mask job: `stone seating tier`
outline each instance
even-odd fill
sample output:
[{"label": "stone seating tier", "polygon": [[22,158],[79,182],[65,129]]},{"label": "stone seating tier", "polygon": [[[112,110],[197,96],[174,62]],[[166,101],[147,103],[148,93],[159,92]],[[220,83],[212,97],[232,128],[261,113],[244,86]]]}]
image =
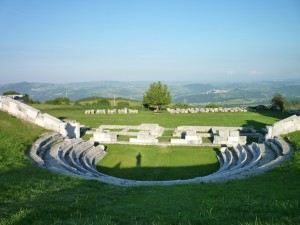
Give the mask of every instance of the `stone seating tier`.
[{"label": "stone seating tier", "polygon": [[[271,140],[264,145],[257,145],[255,142],[250,145],[239,145],[231,150],[225,147],[221,149],[220,153],[217,155],[220,165],[219,170],[214,173],[204,177],[199,177],[187,180],[163,181],[135,181],[112,177],[97,171],[96,166],[97,162],[107,155],[102,144],[95,147],[92,143],[77,139],[61,139],[61,135],[51,134],[41,136],[32,146],[29,152],[30,158],[38,165],[56,172],[64,174],[82,177],[88,179],[94,179],[111,184],[124,186],[145,185],[166,185],[183,183],[204,182],[220,182],[247,177],[253,174],[258,174],[272,168],[288,159],[293,151],[290,145],[286,143],[284,139],[275,140]],[[39,156],[38,154],[39,150],[44,145],[44,152]],[[277,155],[278,148],[280,153],[286,153]]]}]

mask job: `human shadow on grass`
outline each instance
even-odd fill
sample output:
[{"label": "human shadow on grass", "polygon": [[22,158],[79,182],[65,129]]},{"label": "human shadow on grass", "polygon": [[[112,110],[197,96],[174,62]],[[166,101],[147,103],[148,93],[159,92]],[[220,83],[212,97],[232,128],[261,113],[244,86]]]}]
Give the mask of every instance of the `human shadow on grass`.
[{"label": "human shadow on grass", "polygon": [[197,177],[205,176],[213,173],[217,171],[219,167],[219,162],[212,163],[203,165],[183,166],[171,167],[166,166],[150,167],[145,167],[140,165],[138,161],[136,167],[125,168],[121,168],[121,162],[117,163],[114,167],[109,167],[97,165],[97,170],[102,173],[120,178],[128,179],[133,180],[143,180],[147,181],[154,180],[178,180],[191,179]]},{"label": "human shadow on grass", "polygon": [[136,167],[141,167],[141,160],[142,156],[140,152],[136,157]]}]

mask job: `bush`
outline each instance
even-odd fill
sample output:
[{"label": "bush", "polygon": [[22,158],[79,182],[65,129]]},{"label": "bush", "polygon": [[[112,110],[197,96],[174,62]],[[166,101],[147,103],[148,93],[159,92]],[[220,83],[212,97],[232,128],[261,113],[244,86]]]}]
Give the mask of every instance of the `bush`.
[{"label": "bush", "polygon": [[223,108],[224,106],[222,104],[214,103],[210,103],[204,107],[209,108]]},{"label": "bush", "polygon": [[127,102],[123,101],[119,102],[117,104],[118,109],[119,108],[127,108],[131,105]]},{"label": "bush", "polygon": [[189,108],[191,107],[187,104],[179,103],[177,103],[173,105],[173,108]]},{"label": "bush", "polygon": [[45,102],[45,104],[58,105],[69,105],[70,101],[68,98],[57,98],[53,100],[49,100]]},{"label": "bush", "polygon": [[101,99],[97,101],[97,105],[100,105],[102,107],[110,107],[111,105],[108,99]]}]

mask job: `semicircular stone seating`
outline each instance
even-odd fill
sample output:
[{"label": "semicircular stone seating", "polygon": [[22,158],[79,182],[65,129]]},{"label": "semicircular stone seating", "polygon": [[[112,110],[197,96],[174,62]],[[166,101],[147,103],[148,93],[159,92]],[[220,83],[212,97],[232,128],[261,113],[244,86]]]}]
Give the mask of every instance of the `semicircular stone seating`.
[{"label": "semicircular stone seating", "polygon": [[115,185],[124,186],[151,185],[166,185],[191,183],[212,182],[222,182],[235,179],[239,179],[253,175],[262,173],[289,159],[293,151],[293,147],[283,139],[275,137],[266,141],[262,144],[253,143],[250,145],[239,145],[230,149],[226,147],[222,147],[217,155],[220,165],[219,169],[215,173],[202,177],[197,177],[192,179],[182,180],[158,181],[139,181],[123,179],[110,176],[102,173],[96,169],[97,162],[105,157],[106,153],[103,145],[94,146],[94,143],[80,139],[69,139],[63,138],[61,134],[57,133],[48,133],[40,136],[31,147],[28,154],[32,161],[39,166],[62,174],[80,177],[86,179],[91,179]]}]

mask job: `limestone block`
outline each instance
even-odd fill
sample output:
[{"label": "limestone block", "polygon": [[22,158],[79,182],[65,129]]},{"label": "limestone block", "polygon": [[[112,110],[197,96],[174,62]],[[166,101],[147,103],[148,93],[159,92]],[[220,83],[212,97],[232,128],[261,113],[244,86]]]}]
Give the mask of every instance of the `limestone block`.
[{"label": "limestone block", "polygon": [[129,142],[131,143],[142,144],[156,144],[158,143],[158,139],[146,139],[148,140],[135,138],[130,138]]},{"label": "limestone block", "polygon": [[187,140],[183,139],[171,139],[171,144],[183,144],[181,145],[187,144]]},{"label": "limestone block", "polygon": [[190,141],[199,141],[200,140],[199,136],[195,135],[191,136],[186,135],[185,138],[185,140]]},{"label": "limestone block", "polygon": [[38,115],[35,120],[34,123],[39,126],[44,127],[44,119],[43,114],[38,114]]},{"label": "limestone block", "polygon": [[221,139],[219,135],[214,135],[213,143],[215,144],[219,144],[221,141]]},{"label": "limestone block", "polygon": [[8,112],[13,115],[17,115],[20,110],[19,106],[20,105],[15,102],[11,101],[9,105],[9,107]]},{"label": "limestone block", "polygon": [[234,137],[239,137],[239,131],[234,130],[230,130],[229,132],[229,136]]},{"label": "limestone block", "polygon": [[239,139],[239,144],[244,145],[247,143],[247,136],[240,136]]},{"label": "limestone block", "polygon": [[32,120],[35,120],[38,115],[40,112],[39,110],[32,108],[28,108],[26,112],[27,117]]},{"label": "limestone block", "polygon": [[99,142],[116,142],[117,140],[117,134],[115,133],[110,132],[104,133],[106,132],[101,133],[95,132],[93,135],[94,141]]},{"label": "limestone block", "polygon": [[137,139],[142,140],[149,140],[157,138],[156,137],[152,135],[148,134],[138,134],[137,137]]},{"label": "limestone block", "polygon": [[26,121],[27,117],[26,112],[20,111],[19,111],[15,114],[18,118],[25,119]]},{"label": "limestone block", "polygon": [[293,121],[291,120],[289,121],[287,121],[287,122],[283,124],[285,130],[289,131],[290,130],[295,130]]},{"label": "limestone block", "polygon": [[229,135],[229,130],[219,130],[219,136],[226,137],[230,136]]},{"label": "limestone block", "polygon": [[267,132],[265,136],[266,141],[267,140],[270,139],[274,137],[273,134],[273,126],[266,126]]},{"label": "limestone block", "polygon": [[190,130],[186,131],[186,136],[196,136],[197,135],[195,130]]},{"label": "limestone block", "polygon": [[59,133],[62,134],[63,137],[67,137],[68,135],[68,131],[67,133],[66,126],[68,124],[64,123],[61,123],[60,125],[60,129]]},{"label": "limestone block", "polygon": [[241,138],[237,137],[228,137],[228,142],[230,143],[239,142],[239,139]]},{"label": "limestone block", "polygon": [[44,113],[43,115],[44,119],[44,127],[47,129],[53,130],[59,132],[60,130],[60,123],[62,123],[62,121],[48,114]]},{"label": "limestone block", "polygon": [[220,151],[223,153],[225,153],[227,149],[227,147],[221,147]]},{"label": "limestone block", "polygon": [[295,125],[297,130],[300,130],[300,116],[296,117],[298,118],[293,119]]}]

